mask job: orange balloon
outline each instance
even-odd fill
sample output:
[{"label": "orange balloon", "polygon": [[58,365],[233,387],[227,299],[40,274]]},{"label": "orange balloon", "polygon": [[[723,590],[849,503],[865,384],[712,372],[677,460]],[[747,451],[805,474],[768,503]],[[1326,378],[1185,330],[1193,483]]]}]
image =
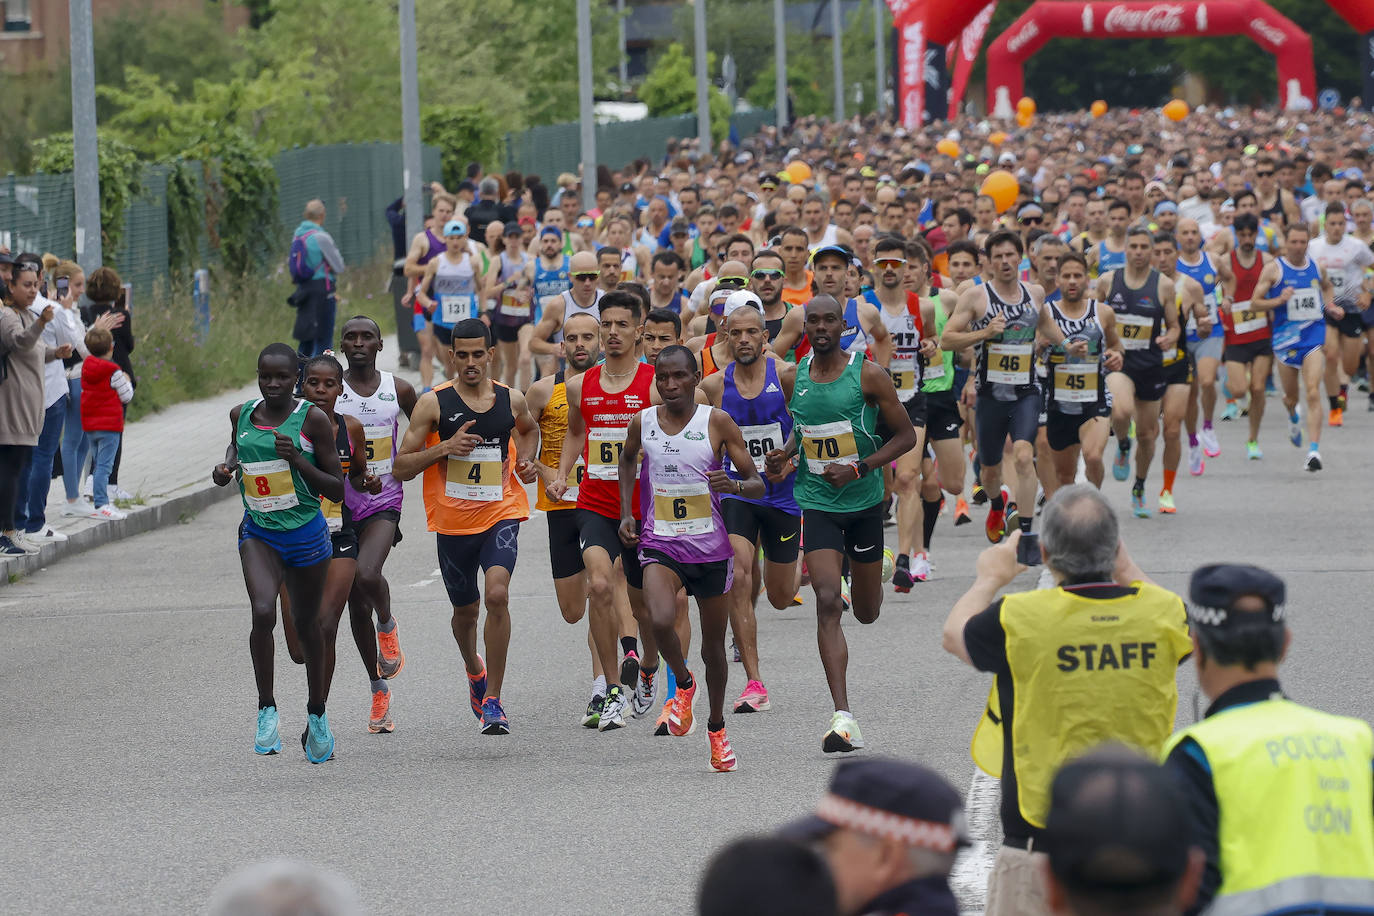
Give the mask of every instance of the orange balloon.
[{"label": "orange balloon", "polygon": [[800,160],[794,160],[787,165],[786,170],[788,176],[793,184],[798,184],[812,178],[812,169],[808,164]]},{"label": "orange balloon", "polygon": [[1173,99],[1163,107],[1162,111],[1165,116],[1171,120],[1177,122],[1184,120],[1188,116],[1190,109],[1186,102],[1180,99]]},{"label": "orange balloon", "polygon": [[1007,137],[1006,133],[1001,131],[995,131],[989,135],[988,140],[995,147],[1000,147],[1005,141]]},{"label": "orange balloon", "polygon": [[960,154],[960,146],[956,141],[946,138],[939,141],[936,145],[936,151],[942,155],[954,158]]},{"label": "orange balloon", "polygon": [[1033,123],[1034,117],[1033,113],[1025,111],[1018,111],[1015,117],[1018,125],[1023,128],[1027,128]]},{"label": "orange balloon", "polygon": [[1019,193],[1019,183],[1013,174],[1008,171],[1000,169],[988,174],[981,185],[980,193],[992,198],[999,213],[1003,213],[1013,206]]},{"label": "orange balloon", "polygon": [[1029,97],[1022,97],[1017,104],[1017,113],[1035,114],[1037,110],[1035,101]]},{"label": "orange balloon", "polygon": [[1091,106],[1091,113],[1094,118],[1099,118],[1107,112],[1108,108],[1108,104],[1103,100],[1095,100]]}]

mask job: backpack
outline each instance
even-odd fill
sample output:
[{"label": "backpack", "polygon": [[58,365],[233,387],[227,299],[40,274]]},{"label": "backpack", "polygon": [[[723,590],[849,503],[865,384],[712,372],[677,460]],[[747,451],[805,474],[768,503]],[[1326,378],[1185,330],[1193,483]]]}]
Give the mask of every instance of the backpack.
[{"label": "backpack", "polygon": [[288,268],[292,281],[297,284],[303,284],[313,279],[315,270],[318,265],[310,265],[307,240],[319,230],[309,230],[294,237],[291,244],[288,259]]}]

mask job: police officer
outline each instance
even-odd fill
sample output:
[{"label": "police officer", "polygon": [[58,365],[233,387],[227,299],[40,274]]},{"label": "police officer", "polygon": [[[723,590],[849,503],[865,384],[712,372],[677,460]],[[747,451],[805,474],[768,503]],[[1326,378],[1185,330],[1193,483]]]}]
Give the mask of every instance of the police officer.
[{"label": "police officer", "polygon": [[1208,861],[1195,908],[1214,914],[1324,913],[1347,914],[1374,912],[1374,742],[1369,723],[1304,707],[1284,697],[1276,672],[1292,640],[1285,623],[1285,582],[1263,569],[1243,565],[1215,565],[1199,568],[1191,578],[1188,607],[1199,687],[1211,702],[1203,720],[1175,734],[1167,746],[1166,764],[1187,797],[1198,844]]},{"label": "police officer", "polygon": [[942,776],[922,766],[890,759],[874,758],[845,761],[836,767],[827,793],[820,801],[814,814],[784,827],[781,835],[792,840],[819,843],[835,879],[841,916],[957,916],[958,904],[947,882],[959,847],[969,845],[960,795]]},{"label": "police officer", "polygon": [[[944,626],[944,647],[967,664],[997,676],[985,717],[974,738],[975,762],[1002,781],[1001,818],[1005,837],[989,880],[986,916],[1030,916],[1049,912],[1045,900],[1043,838],[1052,778],[1063,762],[1104,741],[1118,741],[1158,755],[1173,726],[1177,703],[1176,667],[1191,649],[1182,599],[1149,581],[1121,546],[1117,517],[1103,496],[1091,485],[1075,485],[1059,489],[1043,508],[1040,551],[1058,587],[997,596],[1025,568],[1016,561],[1020,533],[979,555],[976,582],[955,605]],[[988,745],[986,730],[995,734],[994,750],[979,752]]]}]

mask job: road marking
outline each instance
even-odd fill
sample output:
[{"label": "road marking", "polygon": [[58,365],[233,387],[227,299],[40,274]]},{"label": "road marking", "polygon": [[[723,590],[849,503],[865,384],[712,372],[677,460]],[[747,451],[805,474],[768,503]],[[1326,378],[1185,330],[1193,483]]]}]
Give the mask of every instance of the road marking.
[{"label": "road marking", "polygon": [[411,584],[410,587],[415,588],[421,588],[432,584],[435,580],[431,578],[425,578]]},{"label": "road marking", "polygon": [[981,916],[985,909],[987,884],[1001,840],[1000,811],[1000,782],[979,769],[975,769],[965,801],[965,812],[972,845],[961,854],[950,877],[950,884],[960,902],[960,911],[963,916]]}]

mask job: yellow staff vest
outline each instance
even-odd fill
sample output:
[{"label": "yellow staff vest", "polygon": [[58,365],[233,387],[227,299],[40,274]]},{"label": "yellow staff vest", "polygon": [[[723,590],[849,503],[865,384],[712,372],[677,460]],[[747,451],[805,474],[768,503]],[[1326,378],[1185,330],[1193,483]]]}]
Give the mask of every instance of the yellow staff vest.
[{"label": "yellow staff vest", "polygon": [[1224,710],[1173,735],[1164,754],[1189,737],[1206,753],[1219,808],[1219,869],[1223,880],[1207,916],[1246,916],[1278,912],[1316,912],[1324,906],[1355,912],[1374,911],[1374,737],[1367,722],[1310,709],[1280,697]]},{"label": "yellow staff vest", "polygon": [[1173,729],[1178,695],[1175,673],[1179,662],[1192,650],[1181,598],[1158,586],[1135,581],[1135,594],[1106,599],[1084,597],[1061,588],[1011,594],[1002,599],[1001,616],[1013,688],[1012,760],[1017,782],[1019,811],[1035,827],[1044,827],[1053,776],[1064,762],[1104,742],[1123,742],[1156,757]]}]

